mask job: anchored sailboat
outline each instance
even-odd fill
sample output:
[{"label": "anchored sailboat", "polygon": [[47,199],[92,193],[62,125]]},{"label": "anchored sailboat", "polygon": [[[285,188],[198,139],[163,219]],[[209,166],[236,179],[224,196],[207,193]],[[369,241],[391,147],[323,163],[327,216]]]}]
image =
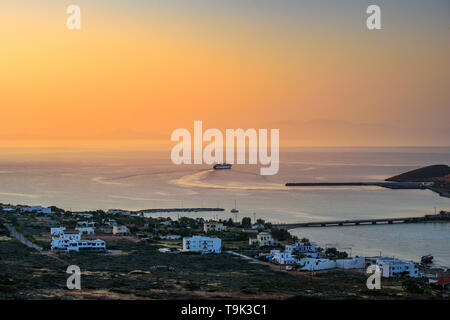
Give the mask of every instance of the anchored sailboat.
[{"label": "anchored sailboat", "polygon": [[235,199],[235,204],[234,208],[229,211],[232,213],[238,213],[239,211],[237,208],[236,204],[236,200]]}]

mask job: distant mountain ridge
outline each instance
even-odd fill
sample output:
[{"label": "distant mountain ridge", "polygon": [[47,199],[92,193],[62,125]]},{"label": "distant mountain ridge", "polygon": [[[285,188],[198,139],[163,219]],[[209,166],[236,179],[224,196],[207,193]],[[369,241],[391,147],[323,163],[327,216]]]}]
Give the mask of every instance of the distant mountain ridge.
[{"label": "distant mountain ridge", "polygon": [[435,181],[436,179],[443,178],[446,176],[450,175],[450,168],[448,165],[444,165],[440,164],[441,165],[432,165],[413,170],[402,174],[385,179],[385,181],[408,182],[424,182]]}]

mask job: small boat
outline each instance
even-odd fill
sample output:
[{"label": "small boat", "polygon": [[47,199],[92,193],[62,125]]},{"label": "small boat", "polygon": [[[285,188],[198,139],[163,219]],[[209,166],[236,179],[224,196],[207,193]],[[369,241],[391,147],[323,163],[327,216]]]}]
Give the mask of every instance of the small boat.
[{"label": "small boat", "polygon": [[236,207],[237,207],[236,204],[236,199],[235,202],[235,207],[234,208],[229,211],[232,213],[238,213],[239,211]]},{"label": "small boat", "polygon": [[217,170],[226,169],[231,169],[232,165],[227,163],[222,163],[220,164],[215,164],[213,167],[213,169]]},{"label": "small boat", "polygon": [[430,254],[426,255],[421,257],[421,263],[431,263],[434,257]]}]

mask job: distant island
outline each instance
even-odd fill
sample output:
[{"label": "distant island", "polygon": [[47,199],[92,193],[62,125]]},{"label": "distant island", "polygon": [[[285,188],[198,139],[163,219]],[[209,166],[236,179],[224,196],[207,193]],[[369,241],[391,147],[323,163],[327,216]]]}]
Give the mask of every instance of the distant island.
[{"label": "distant island", "polygon": [[385,179],[385,181],[400,182],[432,182],[433,184],[427,187],[434,191],[445,197],[450,197],[450,167],[447,165],[441,165],[434,165],[428,166],[413,170]]}]

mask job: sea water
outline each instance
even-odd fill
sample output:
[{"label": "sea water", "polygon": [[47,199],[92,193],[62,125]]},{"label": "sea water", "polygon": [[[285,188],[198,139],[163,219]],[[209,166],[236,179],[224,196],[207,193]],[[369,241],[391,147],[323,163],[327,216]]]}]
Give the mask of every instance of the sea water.
[{"label": "sea water", "polygon": [[[0,149],[0,202],[5,203],[49,206],[54,205],[72,211],[118,208],[134,210],[156,208],[205,207],[223,207],[225,212],[155,213],[150,216],[169,216],[175,219],[181,215],[211,219],[222,219],[237,218],[230,211],[236,204],[239,211],[237,219],[247,216],[259,218],[275,223],[286,222],[290,223],[329,220],[419,216],[441,210],[450,210],[450,200],[428,190],[393,190],[376,187],[302,187],[290,188],[283,186],[287,182],[354,182],[381,181],[388,177],[426,165],[450,163],[450,148],[410,148],[296,148],[280,150],[280,169],[278,174],[273,176],[260,176],[258,166],[246,165],[234,165],[231,170],[215,170],[205,165],[173,165],[170,160],[170,148],[166,151],[126,150],[98,150],[45,148],[39,149]],[[384,254],[418,261],[421,255],[433,253],[437,265],[450,266],[450,229],[447,223],[414,224],[316,228],[302,228],[291,231],[296,235],[309,238],[323,246],[333,246],[350,251],[354,254],[373,255]]]}]

